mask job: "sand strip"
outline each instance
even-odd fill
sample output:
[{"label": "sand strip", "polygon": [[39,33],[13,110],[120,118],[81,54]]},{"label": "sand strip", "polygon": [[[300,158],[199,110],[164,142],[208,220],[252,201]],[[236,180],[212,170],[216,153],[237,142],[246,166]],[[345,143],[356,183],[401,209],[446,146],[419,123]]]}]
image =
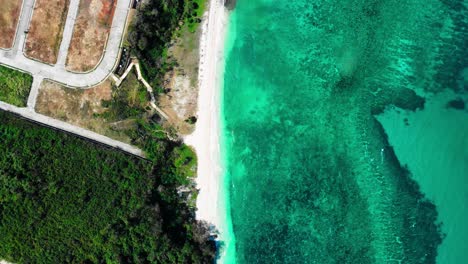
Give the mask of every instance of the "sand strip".
[{"label": "sand strip", "polygon": [[215,225],[222,233],[224,228],[222,227],[223,222],[221,218],[225,214],[220,207],[220,179],[222,170],[220,156],[220,144],[219,140],[220,130],[220,94],[222,83],[224,44],[225,35],[227,27],[228,12],[224,6],[223,1],[219,0],[211,0],[209,4],[209,10],[204,16],[202,27],[202,33],[200,41],[199,89],[198,100],[198,118],[194,133],[184,138],[185,143],[195,148],[198,158],[197,185],[200,190],[197,202],[197,218],[208,222]]}]

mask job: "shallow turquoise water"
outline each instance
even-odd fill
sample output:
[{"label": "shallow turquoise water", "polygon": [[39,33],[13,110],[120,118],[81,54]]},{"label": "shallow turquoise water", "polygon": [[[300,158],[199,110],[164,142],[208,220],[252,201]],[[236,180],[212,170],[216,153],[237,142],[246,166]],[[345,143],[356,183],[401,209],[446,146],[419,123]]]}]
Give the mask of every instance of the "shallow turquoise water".
[{"label": "shallow turquoise water", "polygon": [[391,105],[409,113],[423,108],[431,94],[450,90],[455,96],[468,90],[464,70],[467,65],[467,1],[443,1],[319,0],[239,0],[230,20],[222,101],[223,149],[226,167],[225,182],[229,214],[235,244],[230,246],[225,263],[435,263],[445,230],[439,213],[441,205],[423,182],[425,176],[401,166],[414,161],[404,160],[401,148],[392,148],[395,128],[380,123],[375,117]]},{"label": "shallow turquoise water", "polygon": [[388,134],[390,143],[394,148],[401,163],[408,166],[413,178],[420,184],[421,190],[436,206],[439,213],[439,220],[443,223],[441,231],[446,235],[438,250],[437,263],[465,263],[467,259],[468,245],[465,241],[468,236],[468,227],[467,223],[468,215],[468,110],[448,108],[447,103],[456,98],[464,98],[464,101],[468,101],[468,93],[457,95],[449,91],[445,91],[434,96],[428,96],[424,110],[415,112],[395,108],[389,109],[383,114],[378,117]]}]

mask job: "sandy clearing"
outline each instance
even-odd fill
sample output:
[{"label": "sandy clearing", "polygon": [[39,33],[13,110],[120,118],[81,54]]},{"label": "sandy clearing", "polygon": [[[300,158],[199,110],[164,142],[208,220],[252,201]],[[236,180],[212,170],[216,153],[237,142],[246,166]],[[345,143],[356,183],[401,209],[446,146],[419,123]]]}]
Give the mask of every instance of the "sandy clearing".
[{"label": "sandy clearing", "polygon": [[29,57],[50,64],[56,64],[57,59],[67,15],[70,0],[36,0],[32,18],[28,35],[27,36],[25,47],[25,54]]},{"label": "sandy clearing", "polygon": [[75,72],[86,72],[91,70],[98,65],[102,57],[109,34],[113,18],[117,4],[117,0],[81,0],[75,25],[73,30],[73,34],[67,57],[66,65],[66,69]]},{"label": "sandy clearing", "polygon": [[0,48],[8,49],[12,47],[14,41],[21,10],[22,0],[0,0]]},{"label": "sandy clearing", "polygon": [[184,138],[185,143],[195,148],[198,157],[197,184],[200,191],[197,201],[197,218],[216,225],[221,234],[226,230],[224,218],[225,214],[223,207],[224,202],[223,198],[220,194],[221,190],[220,186],[222,174],[222,167],[220,153],[220,99],[222,84],[224,42],[227,26],[228,12],[221,1],[211,0],[209,6],[209,12],[205,14],[200,42],[199,90],[198,101],[198,119],[194,133]]},{"label": "sandy clearing", "polygon": [[56,83],[48,81],[44,81],[40,88],[35,109],[36,112],[68,123],[97,133],[125,143],[130,144],[131,140],[123,130],[133,128],[134,124],[134,120],[120,120],[117,122],[109,121],[99,116],[108,110],[101,105],[103,100],[111,100],[112,96],[112,82],[106,81],[97,86],[84,90],[75,90],[64,87]]}]

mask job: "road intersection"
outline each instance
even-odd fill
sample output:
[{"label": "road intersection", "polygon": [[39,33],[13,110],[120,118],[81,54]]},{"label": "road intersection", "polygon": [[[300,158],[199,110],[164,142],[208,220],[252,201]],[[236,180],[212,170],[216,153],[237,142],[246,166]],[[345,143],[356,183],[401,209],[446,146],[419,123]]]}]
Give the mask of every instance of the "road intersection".
[{"label": "road intersection", "polygon": [[0,48],[0,64],[12,68],[31,74],[33,77],[33,82],[27,104],[26,108],[16,107],[0,101],[0,109],[6,111],[15,113],[23,117],[48,126],[54,127],[60,130],[75,134],[106,145],[117,148],[129,153],[139,156],[144,156],[141,150],[133,146],[109,138],[88,130],[36,113],[34,110],[41,83],[44,79],[56,82],[73,89],[86,89],[97,85],[107,79],[118,63],[124,33],[126,28],[127,18],[131,6],[132,0],[118,0],[107,43],[103,56],[100,62],[94,70],[86,73],[77,73],[65,70],[65,63],[72,36],[80,0],[71,0],[59,52],[57,64],[50,65],[28,58],[23,51],[26,38],[34,8],[35,0],[23,0],[23,4],[13,47],[7,50]]},{"label": "road intersection", "polygon": [[118,62],[118,58],[120,53],[122,38],[126,25],[127,15],[130,8],[131,0],[118,0],[106,48],[103,56],[99,64],[93,71],[86,73],[76,73],[65,70],[65,62],[72,35],[79,3],[79,0],[73,0],[70,2],[69,15],[68,13],[58,58],[58,63],[54,65],[49,65],[29,58],[24,55],[23,49],[34,7],[34,0],[24,0],[20,22],[17,31],[14,45],[12,49],[8,50],[0,50],[0,63],[25,72],[30,73],[33,77],[40,76],[44,79],[51,80],[71,88],[88,88],[97,85],[106,79],[112,72]]}]

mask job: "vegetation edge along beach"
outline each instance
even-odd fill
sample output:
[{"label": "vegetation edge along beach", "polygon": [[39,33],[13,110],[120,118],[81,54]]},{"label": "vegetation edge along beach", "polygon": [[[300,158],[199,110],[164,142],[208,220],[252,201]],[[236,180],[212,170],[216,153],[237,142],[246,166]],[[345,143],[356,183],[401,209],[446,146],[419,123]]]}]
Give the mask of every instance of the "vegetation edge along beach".
[{"label": "vegetation edge along beach", "polygon": [[[147,117],[140,118],[137,130],[132,134],[137,140],[132,139],[132,143],[143,149],[147,159],[143,160],[76,136],[36,124],[13,114],[1,111],[0,118],[1,147],[0,179],[3,183],[0,190],[0,231],[2,235],[0,246],[0,260],[15,263],[66,263],[70,262],[87,263],[105,262],[110,263],[212,263],[217,255],[213,224],[195,218],[197,209],[195,203],[199,192],[195,183],[197,158],[192,149],[176,139],[171,139],[168,132],[161,133],[162,127]],[[174,66],[166,53],[184,23],[194,33],[199,26],[206,0],[182,1],[161,1],[150,1],[137,13],[126,44],[140,61],[143,75],[157,88],[163,84],[163,76]],[[125,112],[134,111],[119,102],[118,109]],[[154,96],[158,96],[164,89],[156,89]],[[5,87],[10,88],[11,82],[5,79]],[[197,34],[192,34],[191,38],[198,38]]]},{"label": "vegetation edge along beach", "polygon": [[203,22],[200,43],[199,86],[197,121],[194,133],[183,138],[185,143],[195,148],[198,158],[197,181],[200,191],[197,200],[197,218],[214,224],[218,230],[219,242],[218,263],[225,263],[235,251],[231,250],[234,246],[234,237],[231,230],[229,215],[229,201],[224,183],[224,160],[222,150],[222,94],[225,65],[226,44],[228,40],[229,14],[234,7],[236,1],[226,1],[208,0],[207,8]]}]

